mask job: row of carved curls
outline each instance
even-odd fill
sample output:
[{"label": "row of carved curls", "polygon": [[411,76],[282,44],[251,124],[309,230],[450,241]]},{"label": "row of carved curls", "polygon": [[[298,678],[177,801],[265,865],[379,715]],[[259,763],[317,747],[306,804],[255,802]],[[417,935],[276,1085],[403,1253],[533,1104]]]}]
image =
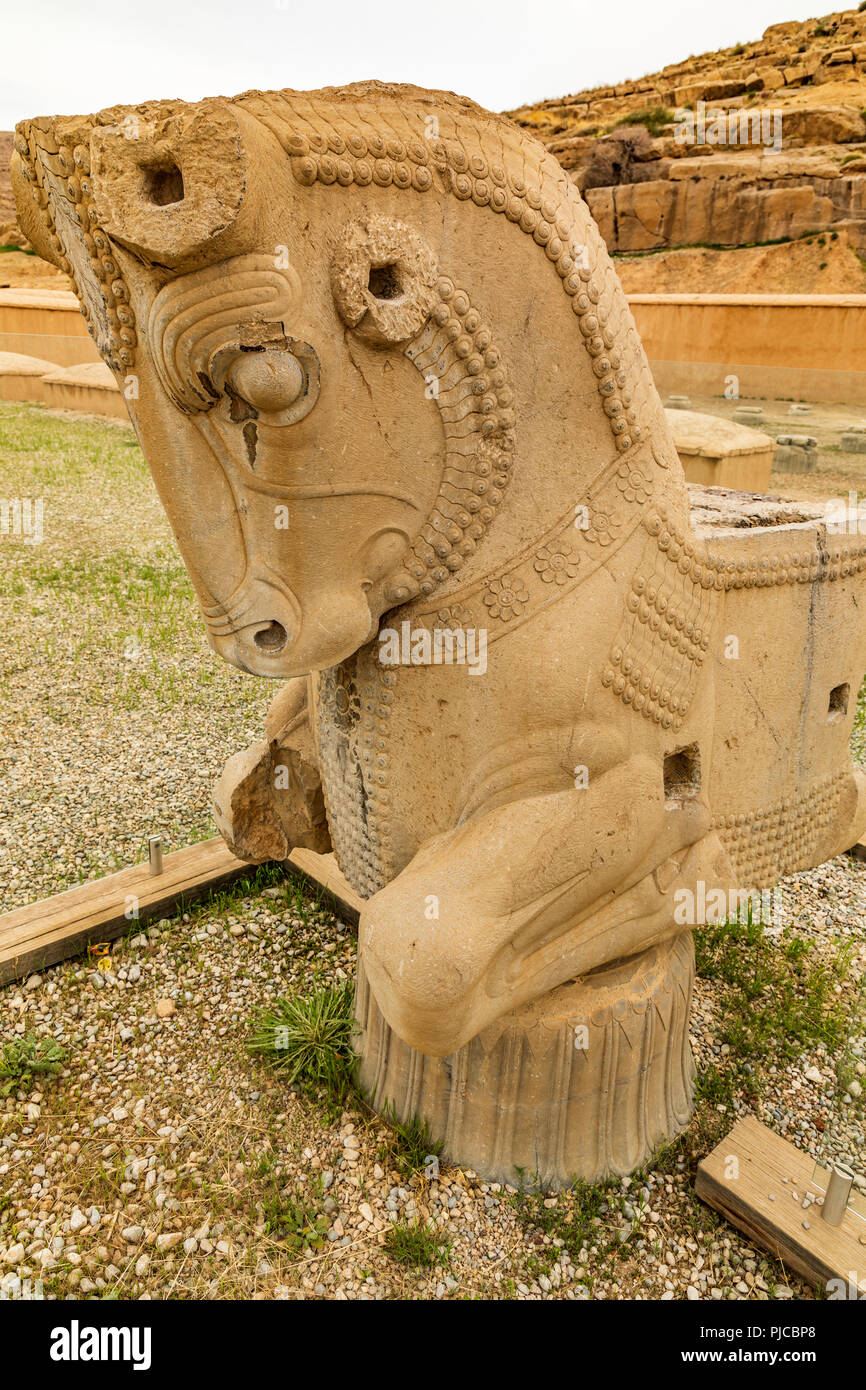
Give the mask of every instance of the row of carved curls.
[{"label": "row of carved curls", "polygon": [[662,506],[648,512],[643,520],[644,527],[683,574],[687,574],[704,589],[726,590],[840,579],[860,573],[866,566],[866,541],[861,537],[852,537],[847,543],[830,550],[821,558],[812,547],[802,551],[783,551],[772,556],[735,558],[711,552],[684,531]]},{"label": "row of carved curls", "polygon": [[109,341],[98,344],[114,370],[133,367],[137,342],[134,314],[129,302],[129,293],[113,254],[111,243],[99,226],[90,183],[90,158],[87,146],[80,144],[73,146],[58,144],[56,151],[40,145],[38,128],[30,126],[30,138],[39,158],[34,157],[29,140],[18,131],[15,136],[15,147],[22,161],[22,175],[30,185],[33,198],[39,209],[59,266],[71,280],[91,337],[98,337],[92,314],[58,232],[40,166],[64,181],[64,192],[71,205],[70,214],[83,230],[81,240],[93,273],[100,285],[107,316]]},{"label": "row of carved curls", "polygon": [[403,571],[394,577],[388,596],[392,602],[403,602],[419,593],[429,595],[438,584],[460,569],[490,525],[510,479],[513,462],[514,436],[513,394],[500,353],[489,328],[465,291],[444,275],[437,282],[437,303],[426,326],[405,352],[420,373],[445,383],[436,398],[446,438],[446,466],[432,513],[414,541]]}]

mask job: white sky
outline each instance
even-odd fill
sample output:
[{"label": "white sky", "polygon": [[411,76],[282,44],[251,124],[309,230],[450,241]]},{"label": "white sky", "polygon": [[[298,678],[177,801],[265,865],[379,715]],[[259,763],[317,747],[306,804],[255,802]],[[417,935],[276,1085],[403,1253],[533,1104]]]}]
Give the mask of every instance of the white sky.
[{"label": "white sky", "polygon": [[373,77],[455,90],[492,109],[509,109],[533,99],[563,95],[590,86],[636,78],[691,55],[758,38],[768,24],[828,12],[817,0],[670,0],[484,0],[207,0],[23,0],[8,2],[0,26],[0,129],[9,129],[22,117],[51,114],[86,114],[112,104],[173,97],[191,100],[253,88],[311,88]]}]

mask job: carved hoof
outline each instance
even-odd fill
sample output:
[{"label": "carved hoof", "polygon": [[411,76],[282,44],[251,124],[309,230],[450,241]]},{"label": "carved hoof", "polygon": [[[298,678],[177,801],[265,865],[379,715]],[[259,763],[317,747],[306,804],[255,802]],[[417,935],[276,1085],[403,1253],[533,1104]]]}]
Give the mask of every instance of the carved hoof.
[{"label": "carved hoof", "polygon": [[546,1189],[563,1186],[578,1178],[593,1182],[608,1174],[628,1174],[684,1129],[692,1113],[695,1069],[687,1034],[694,966],[693,938],[688,933],[560,988],[498,1021],[448,1058],[429,1058],[411,1049],[390,1029],[379,1011],[359,963],[356,1009],[361,1084],[376,1110],[393,1109],[401,1120],[417,1115],[444,1144],[446,1157],[493,1181],[519,1183],[520,1173]]}]

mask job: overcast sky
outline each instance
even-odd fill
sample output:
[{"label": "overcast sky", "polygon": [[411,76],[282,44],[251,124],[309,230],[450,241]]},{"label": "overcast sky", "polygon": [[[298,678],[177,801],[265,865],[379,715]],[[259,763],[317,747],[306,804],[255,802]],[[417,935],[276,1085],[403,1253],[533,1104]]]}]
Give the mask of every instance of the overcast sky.
[{"label": "overcast sky", "polygon": [[312,88],[372,77],[456,90],[497,111],[595,85],[639,77],[687,56],[757,38],[770,23],[824,13],[824,7],[795,0],[576,0],[376,0],[106,0],[23,0],[6,6],[0,26],[0,129],[9,129],[23,116],[89,113],[112,104],[175,97],[191,100],[253,88]]}]

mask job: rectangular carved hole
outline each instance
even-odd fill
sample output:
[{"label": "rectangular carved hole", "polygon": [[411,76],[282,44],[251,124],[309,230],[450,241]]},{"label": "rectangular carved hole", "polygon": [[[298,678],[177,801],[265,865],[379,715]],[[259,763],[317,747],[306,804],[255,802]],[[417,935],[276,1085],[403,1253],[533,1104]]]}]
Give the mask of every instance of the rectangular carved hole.
[{"label": "rectangular carved hole", "polygon": [[850,683],[843,683],[833,688],[830,693],[828,711],[828,722],[832,723],[837,722],[847,714],[850,690]]},{"label": "rectangular carved hole", "polygon": [[671,802],[678,802],[697,795],[701,784],[700,753],[698,743],[693,743],[666,756],[664,760],[663,774],[665,800]]}]

